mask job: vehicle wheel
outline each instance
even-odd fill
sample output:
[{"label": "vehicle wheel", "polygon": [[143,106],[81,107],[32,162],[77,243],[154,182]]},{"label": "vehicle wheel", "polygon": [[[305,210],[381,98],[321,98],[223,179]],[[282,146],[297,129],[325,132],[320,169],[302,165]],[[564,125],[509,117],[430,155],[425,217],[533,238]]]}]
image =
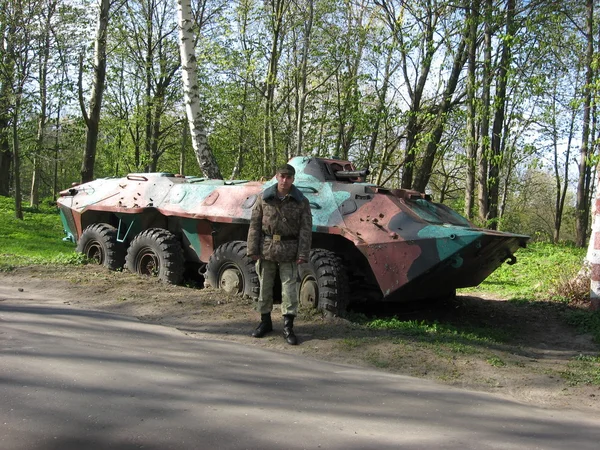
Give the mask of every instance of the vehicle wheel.
[{"label": "vehicle wheel", "polygon": [[132,241],[128,249],[126,257],[126,267],[130,272],[147,276],[156,276],[162,281],[173,284],[180,284],[183,278],[184,268],[184,258],[181,244],[175,235],[166,230],[158,228],[150,228],[139,233]]},{"label": "vehicle wheel", "polygon": [[105,223],[97,223],[86,227],[79,239],[76,247],[76,251],[83,254],[87,258],[111,270],[117,270],[123,267],[125,260],[125,245],[117,241],[117,231],[115,227]]},{"label": "vehicle wheel", "polygon": [[251,298],[258,298],[260,286],[257,274],[255,268],[255,261],[247,256],[247,243],[244,241],[232,241],[219,246],[210,257],[207,264],[205,277],[208,285],[221,289],[230,294],[237,294],[247,296]]},{"label": "vehicle wheel", "polygon": [[333,252],[322,249],[312,249],[310,253],[310,261],[299,268],[301,280],[299,291],[299,302],[304,307],[321,309],[327,317],[344,316],[348,303],[348,279],[341,260]]}]

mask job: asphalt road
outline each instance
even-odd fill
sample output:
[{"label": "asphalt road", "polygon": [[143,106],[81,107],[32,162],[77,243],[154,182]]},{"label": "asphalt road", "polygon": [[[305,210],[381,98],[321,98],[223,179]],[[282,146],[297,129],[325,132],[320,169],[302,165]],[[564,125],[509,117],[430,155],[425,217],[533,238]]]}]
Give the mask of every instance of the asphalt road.
[{"label": "asphalt road", "polygon": [[547,410],[519,404],[497,396],[449,388],[428,381],[286,355],[239,344],[193,338],[171,328],[140,323],[134,318],[68,307],[55,300],[23,299],[0,285],[0,450],[190,449],[470,449],[598,449],[600,445],[600,418],[576,411]]}]

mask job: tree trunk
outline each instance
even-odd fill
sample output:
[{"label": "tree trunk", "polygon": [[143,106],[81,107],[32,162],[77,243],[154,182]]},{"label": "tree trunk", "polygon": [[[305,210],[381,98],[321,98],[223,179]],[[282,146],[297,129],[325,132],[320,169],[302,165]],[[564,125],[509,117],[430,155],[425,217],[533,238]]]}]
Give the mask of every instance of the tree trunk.
[{"label": "tree trunk", "polygon": [[146,170],[153,173],[156,169],[156,157],[154,153],[154,137],[153,114],[154,100],[152,92],[153,90],[153,67],[154,59],[153,22],[155,11],[151,2],[148,2],[147,9],[145,16],[146,26],[145,39],[145,63],[144,67],[145,73],[145,97],[144,101],[145,107],[145,155],[147,159]]},{"label": "tree trunk", "polygon": [[467,55],[466,48],[466,40],[464,37],[456,51],[452,71],[445,88],[433,130],[417,173],[416,172],[412,188],[420,192],[424,192],[431,176],[434,162],[446,122],[446,117],[451,105],[451,101],[457,86],[460,74],[465,64]]},{"label": "tree trunk", "polygon": [[479,0],[473,0],[469,9],[468,24],[469,28],[468,35],[468,66],[467,89],[467,123],[466,162],[465,199],[464,214],[467,219],[472,220],[474,215],[476,169],[477,139],[476,117],[477,113],[476,96],[476,73],[477,41],[479,18]]},{"label": "tree trunk", "polygon": [[481,223],[485,224],[487,220],[489,211],[488,202],[488,165],[490,144],[489,133],[490,97],[492,73],[492,20],[493,4],[492,0],[486,0],[484,26],[484,55],[482,79],[481,120],[480,130],[481,137],[479,143],[477,159],[477,168],[478,202],[479,218]]},{"label": "tree trunk", "polygon": [[15,217],[20,220],[23,220],[23,216],[21,195],[20,174],[20,149],[18,131],[18,116],[21,102],[19,93],[14,105],[13,119],[12,124],[13,156],[14,162],[14,187],[15,209]]},{"label": "tree trunk", "polygon": [[90,113],[88,117],[83,99],[83,89],[82,85],[83,69],[82,55],[80,61],[79,86],[79,99],[83,117],[87,127],[86,141],[81,170],[81,183],[92,181],[94,177],[94,167],[96,155],[102,99],[104,89],[106,73],[106,55],[107,33],[109,18],[110,0],[101,0],[95,42],[93,77],[93,82],[90,103]]},{"label": "tree trunk", "polygon": [[244,164],[244,157],[248,150],[246,144],[247,123],[246,110],[248,95],[248,83],[245,79],[244,85],[241,109],[240,114],[237,155],[235,164],[230,179],[236,179],[240,177],[241,171]]},{"label": "tree trunk", "polygon": [[181,124],[183,124],[182,131],[182,136],[180,153],[179,170],[179,175],[185,175],[186,166],[185,165],[186,152],[188,143],[189,135],[189,128],[186,122],[185,117]]},{"label": "tree trunk", "polygon": [[277,80],[281,50],[283,42],[283,20],[288,0],[269,0],[271,10],[270,13],[272,40],[265,83],[265,114],[263,152],[263,175],[268,175],[274,173],[276,166],[275,112],[275,91]]},{"label": "tree trunk", "polygon": [[247,110],[250,84],[248,80],[252,70],[252,58],[248,43],[249,38],[248,33],[249,11],[250,9],[249,0],[240,2],[241,12],[241,19],[240,42],[245,60],[243,90],[238,127],[238,136],[236,162],[232,171],[230,179],[239,179],[243,169],[245,156],[248,151],[247,145],[248,125]]},{"label": "tree trunk", "polygon": [[303,142],[303,130],[307,96],[308,96],[307,87],[307,70],[309,53],[311,42],[314,13],[314,0],[307,0],[308,14],[305,20],[304,27],[304,35],[299,74],[299,86],[297,112],[296,123],[296,144],[293,156],[297,156],[302,154]]},{"label": "tree trunk", "polygon": [[515,24],[514,20],[515,10],[515,0],[508,0],[506,10],[506,20],[505,24],[506,36],[503,41],[494,103],[495,107],[494,120],[492,129],[491,150],[491,158],[488,179],[489,186],[488,199],[488,226],[492,229],[497,229],[498,225],[498,212],[500,176],[500,168],[502,161],[502,151],[501,146],[505,115],[506,105],[506,93],[509,69],[512,58],[512,38],[515,34]]},{"label": "tree trunk", "polygon": [[582,140],[580,153],[579,166],[579,173],[577,189],[576,212],[576,246],[584,248],[587,238],[589,192],[586,192],[586,177],[588,173],[590,119],[591,97],[591,91],[593,79],[593,69],[592,65],[594,49],[593,48],[593,28],[594,0],[587,0],[586,4],[587,18],[586,34],[587,42],[586,67],[586,75],[584,88]]},{"label": "tree trunk", "polygon": [[386,109],[386,101],[390,78],[393,72],[391,66],[393,49],[390,49],[387,54],[381,90],[378,93],[378,105],[376,111],[375,121],[372,126],[373,130],[369,138],[369,149],[366,161],[366,168],[369,169],[372,165],[379,136],[382,118]]},{"label": "tree trunk", "polygon": [[191,16],[191,0],[179,0],[178,5],[179,39],[182,73],[183,90],[187,116],[193,146],[198,164],[204,176],[214,179],[223,179],[215,158],[209,146],[200,108],[198,88],[198,81],[193,30],[194,24]]},{"label": "tree trunk", "polygon": [[378,0],[376,3],[383,8],[386,19],[400,50],[401,64],[404,80],[410,99],[410,104],[406,129],[405,147],[403,160],[389,173],[383,184],[387,183],[396,173],[402,167],[401,187],[408,190],[412,187],[418,139],[422,126],[419,119],[421,112],[421,104],[427,80],[431,69],[431,65],[438,45],[434,40],[434,28],[438,18],[438,11],[434,11],[428,2],[423,8],[427,8],[420,25],[424,29],[421,46],[423,54],[423,59],[418,69],[418,76],[414,86],[409,74],[414,70],[412,57],[408,51],[410,46],[405,41],[401,27],[403,23],[402,15],[397,16],[393,7],[388,1]]},{"label": "tree trunk", "polygon": [[40,112],[38,122],[38,128],[35,149],[33,156],[33,170],[30,194],[30,206],[36,209],[39,205],[39,185],[41,172],[40,163],[40,156],[44,153],[46,125],[47,119],[47,86],[48,64],[50,52],[50,32],[51,22],[57,2],[53,1],[48,4],[48,9],[46,12],[46,20],[43,38],[44,41],[41,49],[39,73],[40,103]]},{"label": "tree trunk", "polygon": [[[554,161],[554,167],[556,183],[555,214],[553,237],[553,242],[558,244],[560,237],[560,233],[565,201],[569,183],[569,173],[570,155],[574,131],[576,116],[576,110],[573,106],[569,126],[569,130],[565,154],[562,183],[560,178],[558,156],[558,140],[556,118],[556,114],[552,113]],[[578,82],[574,82],[574,98],[579,90]],[[556,101],[553,97],[553,106]],[[555,90],[555,95],[558,95]],[[554,87],[556,91],[557,86]]]},{"label": "tree trunk", "polygon": [[[12,45],[10,40],[0,39],[0,63],[4,68],[1,72],[0,83],[0,195],[6,197],[10,196],[11,176],[11,172],[13,160],[13,155],[10,146],[10,138],[12,131],[10,127],[10,97],[14,80],[14,63],[10,56],[12,53]],[[4,36],[7,31],[5,22],[0,22],[0,36]]]},{"label": "tree trunk", "polygon": [[6,197],[10,196],[10,188],[11,172],[13,160],[13,155],[10,146],[9,136],[11,135],[9,112],[9,101],[8,96],[11,89],[12,81],[2,79],[0,89],[0,195]]}]

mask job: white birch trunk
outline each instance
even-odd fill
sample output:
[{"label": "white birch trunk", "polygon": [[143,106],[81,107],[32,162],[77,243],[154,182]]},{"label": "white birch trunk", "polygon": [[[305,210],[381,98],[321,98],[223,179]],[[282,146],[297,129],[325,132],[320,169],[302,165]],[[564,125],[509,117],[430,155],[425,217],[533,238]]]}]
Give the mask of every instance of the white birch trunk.
[{"label": "white birch trunk", "polygon": [[199,99],[199,93],[195,47],[195,42],[193,29],[194,25],[192,18],[191,5],[191,0],[178,0],[179,45],[181,58],[183,90],[187,117],[193,146],[199,166],[204,176],[213,179],[219,179],[223,178],[208,143],[207,136],[201,114]]}]

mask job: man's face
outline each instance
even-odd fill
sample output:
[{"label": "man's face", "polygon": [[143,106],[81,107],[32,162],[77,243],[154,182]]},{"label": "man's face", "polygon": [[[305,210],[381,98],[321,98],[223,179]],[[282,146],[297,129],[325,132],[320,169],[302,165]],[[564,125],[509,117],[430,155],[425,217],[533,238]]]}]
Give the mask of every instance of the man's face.
[{"label": "man's face", "polygon": [[278,173],[276,176],[276,178],[278,186],[278,190],[285,193],[289,192],[294,181],[294,176],[291,175]]}]

